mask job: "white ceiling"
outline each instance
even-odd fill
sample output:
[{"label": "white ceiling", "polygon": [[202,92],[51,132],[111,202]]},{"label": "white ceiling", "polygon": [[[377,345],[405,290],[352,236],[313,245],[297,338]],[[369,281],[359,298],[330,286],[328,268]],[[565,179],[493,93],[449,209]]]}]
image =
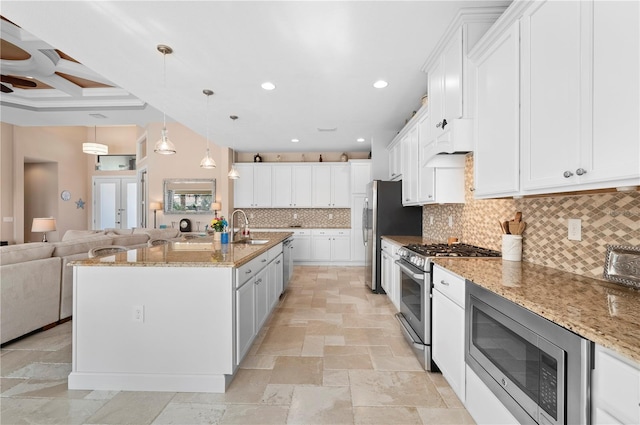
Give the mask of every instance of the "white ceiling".
[{"label": "white ceiling", "polygon": [[[175,120],[205,136],[208,123],[212,142],[246,152],[334,151],[371,151],[371,142],[386,145],[403,126],[406,118],[420,106],[420,98],[426,91],[426,76],[420,68],[460,7],[504,5],[510,1],[279,1],[85,1],[81,2],[2,0],[2,15],[22,28],[29,37],[44,40],[44,48],[56,48],[76,59],[97,76],[123,89],[104,96],[106,107],[99,106],[100,95],[90,96],[93,104],[82,104],[75,95],[76,104],[60,102],[51,108],[9,105],[8,99],[16,93],[2,94],[2,121],[20,125],[87,125],[137,124],[142,126],[163,118],[154,108],[167,113],[169,122]],[[163,80],[163,55],[156,50],[157,44],[168,44],[175,52],[166,57],[166,89]],[[372,83],[383,78],[390,84],[386,89],[374,89]],[[265,81],[275,82],[277,89],[265,92],[259,85]],[[213,90],[208,112],[203,88]],[[96,120],[88,112],[102,112],[106,119]],[[3,39],[10,24],[2,21]],[[239,115],[236,123],[229,119],[229,115]],[[366,138],[366,143],[355,142],[358,137]],[[292,138],[300,139],[299,144],[290,143]],[[117,104],[131,102],[130,108]]]}]

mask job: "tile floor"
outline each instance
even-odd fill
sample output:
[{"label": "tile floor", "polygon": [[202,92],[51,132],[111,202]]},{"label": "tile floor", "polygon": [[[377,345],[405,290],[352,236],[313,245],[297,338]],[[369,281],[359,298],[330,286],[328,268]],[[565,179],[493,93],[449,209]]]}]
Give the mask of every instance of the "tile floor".
[{"label": "tile floor", "polygon": [[293,278],[285,295],[256,340],[226,394],[146,392],[90,391],[68,390],[66,378],[71,369],[71,322],[66,323],[4,347],[1,351],[0,424],[13,424],[474,424],[472,419],[441,375],[424,372],[403,339],[393,314],[395,309],[385,296],[371,294],[363,285],[364,269],[359,267],[296,267]]}]

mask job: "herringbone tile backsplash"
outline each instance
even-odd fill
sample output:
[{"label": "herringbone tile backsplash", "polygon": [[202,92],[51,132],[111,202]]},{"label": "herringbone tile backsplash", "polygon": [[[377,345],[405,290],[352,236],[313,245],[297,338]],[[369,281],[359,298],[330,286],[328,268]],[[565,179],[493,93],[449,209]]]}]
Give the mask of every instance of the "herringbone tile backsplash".
[{"label": "herringbone tile backsplash", "polygon": [[[423,236],[436,241],[446,241],[449,236],[458,237],[462,242],[501,250],[500,221],[512,219],[516,211],[521,211],[528,226],[523,235],[523,260],[577,274],[602,279],[607,244],[640,246],[640,191],[591,194],[553,196],[519,199],[475,200],[468,188],[473,187],[473,156],[468,154],[465,171],[466,203],[462,204],[423,206]],[[567,222],[569,218],[582,219],[582,241],[571,241],[567,239]],[[449,215],[453,217],[453,228],[448,225]],[[429,224],[433,216],[433,225]]]}]

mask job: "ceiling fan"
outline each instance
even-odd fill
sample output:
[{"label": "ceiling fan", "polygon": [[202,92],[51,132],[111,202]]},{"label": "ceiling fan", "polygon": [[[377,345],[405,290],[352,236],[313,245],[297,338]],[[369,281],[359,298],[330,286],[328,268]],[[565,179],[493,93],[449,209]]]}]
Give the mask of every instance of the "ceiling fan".
[{"label": "ceiling fan", "polygon": [[[30,80],[7,75],[0,75],[0,82],[10,84],[13,86],[17,86],[30,87],[32,88],[37,86],[36,82]],[[14,90],[4,84],[0,84],[1,92],[6,93],[10,93]]]}]

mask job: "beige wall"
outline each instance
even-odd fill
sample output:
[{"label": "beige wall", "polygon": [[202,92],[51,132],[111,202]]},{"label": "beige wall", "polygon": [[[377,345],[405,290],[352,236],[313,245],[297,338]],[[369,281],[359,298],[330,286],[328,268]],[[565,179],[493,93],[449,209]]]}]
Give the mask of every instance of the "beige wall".
[{"label": "beige wall", "polygon": [[[24,226],[23,233],[26,242],[38,242],[42,240],[43,234],[37,232],[32,234],[31,230],[33,218],[40,217],[55,217],[57,222],[59,218],[57,197],[50,195],[58,193],[58,164],[55,162],[40,162],[36,163],[24,163],[24,192],[25,196],[24,211]],[[57,232],[47,232],[47,240],[58,240],[59,233]]]},{"label": "beige wall", "polygon": [[[438,242],[445,242],[449,236],[459,237],[462,242],[501,250],[501,237],[499,222],[512,219],[516,211],[521,211],[528,226],[523,235],[523,260],[529,262],[594,278],[602,278],[607,244],[640,246],[640,192],[618,192],[527,197],[522,199],[505,199],[475,200],[471,191],[466,190],[466,204],[423,206],[423,236]],[[570,241],[567,237],[567,222],[569,218],[582,219],[582,241]],[[473,156],[468,154],[465,170],[465,188],[473,188]],[[448,224],[449,215],[453,218],[454,225],[451,229]],[[431,216],[434,220],[433,226],[429,224]]]},{"label": "beige wall", "polygon": [[13,173],[13,126],[1,122],[0,131],[0,240],[15,243],[15,236],[14,226],[15,222],[14,213],[13,188],[14,184]]}]

